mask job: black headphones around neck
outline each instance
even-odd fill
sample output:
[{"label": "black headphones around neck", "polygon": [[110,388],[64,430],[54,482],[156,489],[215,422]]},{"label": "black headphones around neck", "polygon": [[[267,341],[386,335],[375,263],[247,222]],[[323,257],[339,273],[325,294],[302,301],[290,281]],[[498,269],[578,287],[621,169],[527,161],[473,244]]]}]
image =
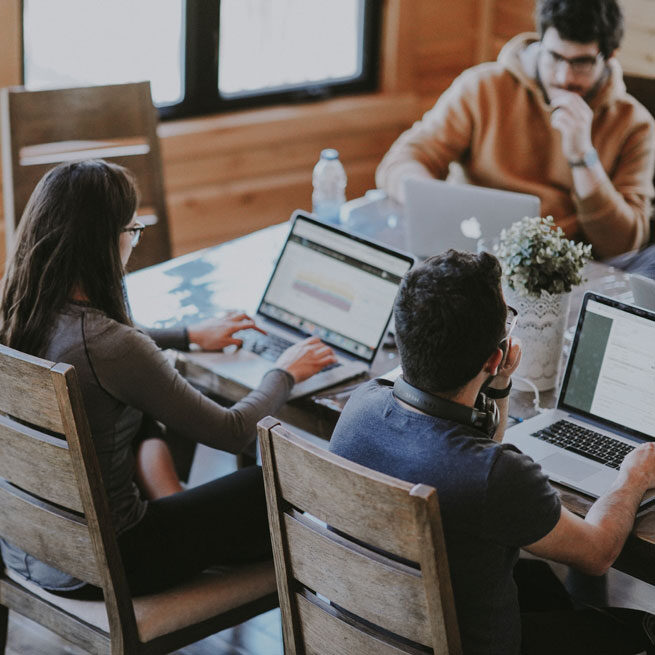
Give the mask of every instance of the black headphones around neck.
[{"label": "black headphones around neck", "polygon": [[494,401],[488,398],[484,394],[480,393],[473,408],[459,403],[448,400],[424,391],[408,383],[401,375],[396,378],[393,388],[393,394],[396,398],[429,415],[474,427],[492,438],[498,426],[500,418],[498,407]]}]

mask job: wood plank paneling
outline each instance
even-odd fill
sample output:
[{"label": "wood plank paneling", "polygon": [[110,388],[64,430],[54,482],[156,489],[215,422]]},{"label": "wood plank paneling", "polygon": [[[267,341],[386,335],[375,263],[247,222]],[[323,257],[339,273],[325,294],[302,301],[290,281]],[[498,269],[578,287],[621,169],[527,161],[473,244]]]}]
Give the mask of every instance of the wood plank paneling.
[{"label": "wood plank paneling", "polygon": [[455,3],[444,0],[422,0],[417,3],[415,35],[416,42],[420,44],[438,40],[443,37],[455,37],[460,34],[465,35],[471,28],[476,26],[478,22],[479,0],[459,0]]},{"label": "wood plank paneling", "polygon": [[[1,46],[0,63],[0,88],[21,83],[21,67],[20,14],[21,0],[0,0],[0,42]],[[4,272],[5,252],[5,239],[4,222],[2,218],[2,197],[0,193],[0,275]],[[1,184],[1,160],[0,162],[0,188]]]},{"label": "wood plank paneling", "polygon": [[534,0],[497,0],[493,13],[492,28],[494,38],[500,38],[503,42],[521,32],[531,31],[535,31],[534,14],[534,9],[535,5]]},{"label": "wood plank paneling", "polygon": [[[167,190],[170,194],[215,183],[223,184],[238,179],[243,180],[276,174],[280,167],[280,161],[282,157],[285,170],[310,173],[320,153],[321,146],[327,144],[324,139],[316,140],[312,149],[312,143],[291,141],[283,146],[279,144],[264,145],[256,149],[248,150],[216,151],[189,161],[183,159],[170,161],[166,163]],[[390,128],[380,128],[375,134],[370,132],[341,135],[334,135],[329,144],[338,149],[341,158],[347,168],[365,153],[367,159],[374,157],[381,158],[398,134],[398,126]]]},{"label": "wood plank paneling", "polygon": [[385,4],[383,17],[381,57],[380,88],[383,93],[390,93],[409,92],[413,91],[414,49],[413,50],[414,28],[416,21],[415,10],[418,5],[414,0],[388,0]]},{"label": "wood plank paneling", "polygon": [[[375,167],[394,138],[429,108],[462,70],[483,60],[493,59],[504,43],[517,33],[534,29],[534,0],[462,0],[456,3],[445,0],[384,0],[380,94],[339,99],[300,106],[282,106],[160,124],[163,163],[170,207],[173,248],[176,254],[218,242],[286,218],[293,207],[310,207],[311,171],[322,147],[339,148],[349,178],[347,194],[351,199],[372,186]],[[627,72],[653,77],[655,69],[652,44],[655,33],[655,0],[621,0],[626,16],[626,39],[619,57]],[[3,45],[3,55],[0,59],[0,86],[20,83],[20,0],[0,0],[0,41]],[[4,261],[4,238],[0,221],[0,267]]]},{"label": "wood plank paneling", "polygon": [[[176,256],[205,246],[209,243],[219,243],[287,219],[295,208],[311,209],[311,168],[308,170],[279,174],[257,179],[237,180],[224,185],[206,186],[169,194],[169,221]],[[352,198],[360,196],[367,190],[374,187],[374,171],[379,159],[373,158],[348,165],[348,176],[347,197]]]},{"label": "wood plank paneling", "polygon": [[2,43],[2,54],[0,58],[0,86],[19,84],[21,80],[21,53],[20,30],[20,16],[21,0],[0,0],[0,43]]},{"label": "wood plank paneling", "polygon": [[625,25],[626,29],[624,41],[618,55],[620,61],[626,73],[651,78],[655,77],[655,11],[655,0],[624,0],[622,5],[625,13]]}]

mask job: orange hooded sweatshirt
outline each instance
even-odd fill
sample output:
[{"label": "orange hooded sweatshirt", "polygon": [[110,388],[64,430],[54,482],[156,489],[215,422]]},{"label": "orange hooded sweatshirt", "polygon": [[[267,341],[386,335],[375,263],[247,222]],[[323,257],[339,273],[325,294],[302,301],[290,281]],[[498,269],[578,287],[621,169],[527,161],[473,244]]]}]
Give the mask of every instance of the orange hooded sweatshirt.
[{"label": "orange hooded sweatshirt", "polygon": [[585,200],[576,196],[571,171],[562,151],[560,134],[550,123],[550,108],[535,78],[537,49],[533,46],[520,57],[525,48],[538,40],[536,34],[522,34],[505,44],[496,62],[484,63],[463,72],[441,96],[433,108],[397,139],[378,167],[376,177],[377,185],[393,197],[402,201],[402,180],[408,176],[446,178],[450,162],[460,162],[471,184],[533,194],[541,198],[542,215],[552,215],[570,238],[579,238],[591,243],[596,257],[605,258],[638,248],[648,240],[650,205],[654,194],[653,179],[655,160],[655,122],[647,110],[626,92],[619,63],[614,57],[608,61],[609,74],[600,88],[588,102],[593,111],[592,141],[610,181],[600,185]]}]

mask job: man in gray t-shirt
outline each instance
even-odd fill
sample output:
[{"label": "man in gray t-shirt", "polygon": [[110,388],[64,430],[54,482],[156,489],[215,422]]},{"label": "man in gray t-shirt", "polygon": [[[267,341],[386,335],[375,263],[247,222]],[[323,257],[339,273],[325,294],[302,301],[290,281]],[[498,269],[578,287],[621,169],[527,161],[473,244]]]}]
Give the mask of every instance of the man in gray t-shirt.
[{"label": "man in gray t-shirt", "polygon": [[[513,313],[507,309],[500,287],[500,266],[491,254],[472,255],[451,251],[430,259],[406,275],[400,288],[395,307],[396,336],[404,374],[394,385],[376,379],[362,386],[350,399],[336,427],[329,447],[333,452],[371,468],[411,482],[429,484],[437,489],[459,624],[464,652],[506,655],[522,653],[637,653],[653,645],[641,623],[651,615],[626,610],[574,611],[565,591],[546,568],[545,586],[527,592],[525,585],[516,585],[514,576],[520,547],[540,556],[570,564],[588,573],[601,574],[607,570],[617,556],[631,528],[638,503],[646,489],[655,485],[655,443],[638,448],[622,464],[621,476],[611,491],[595,503],[584,521],[561,507],[558,495],[536,463],[513,447],[501,443],[506,421],[511,375],[520,361],[520,348],[508,337]],[[541,574],[546,567],[538,562],[535,570]]]}]

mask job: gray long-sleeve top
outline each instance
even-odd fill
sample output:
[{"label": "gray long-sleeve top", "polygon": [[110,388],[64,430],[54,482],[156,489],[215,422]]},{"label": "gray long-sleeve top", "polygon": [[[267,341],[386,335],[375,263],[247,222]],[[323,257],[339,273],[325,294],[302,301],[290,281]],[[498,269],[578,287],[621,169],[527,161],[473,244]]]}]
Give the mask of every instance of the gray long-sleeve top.
[{"label": "gray long-sleeve top", "polygon": [[[135,465],[132,442],[140,427],[144,413],[192,440],[233,453],[239,452],[255,439],[257,421],[267,414],[276,412],[285,402],[293,385],[291,375],[277,368],[266,375],[259,387],[229,409],[219,405],[195,389],[177,372],[151,337],[132,327],[118,323],[99,311],[83,304],[71,303],[58,318],[45,355],[47,359],[73,364],[76,370],[116,529],[119,533],[139,521],[145,511],[145,502],[141,499],[133,478]],[[184,344],[181,331],[152,333],[163,347]]]},{"label": "gray long-sleeve top", "polygon": [[[76,370],[116,532],[120,533],[138,523],[146,511],[147,503],[141,497],[134,481],[135,465],[133,441],[140,429],[145,414],[196,441],[234,453],[238,452],[255,439],[257,421],[265,415],[275,413],[287,399],[294,382],[291,375],[278,368],[266,374],[259,387],[228,410],[204,396],[180,376],[151,337],[133,327],[118,323],[99,311],[81,303],[70,303],[57,318],[44,357],[52,361],[72,364]],[[6,566],[47,589],[69,590],[82,586],[82,582],[41,562],[10,543],[0,539],[0,551]],[[187,343],[184,330],[153,331],[152,335],[164,347],[184,347]]]}]

